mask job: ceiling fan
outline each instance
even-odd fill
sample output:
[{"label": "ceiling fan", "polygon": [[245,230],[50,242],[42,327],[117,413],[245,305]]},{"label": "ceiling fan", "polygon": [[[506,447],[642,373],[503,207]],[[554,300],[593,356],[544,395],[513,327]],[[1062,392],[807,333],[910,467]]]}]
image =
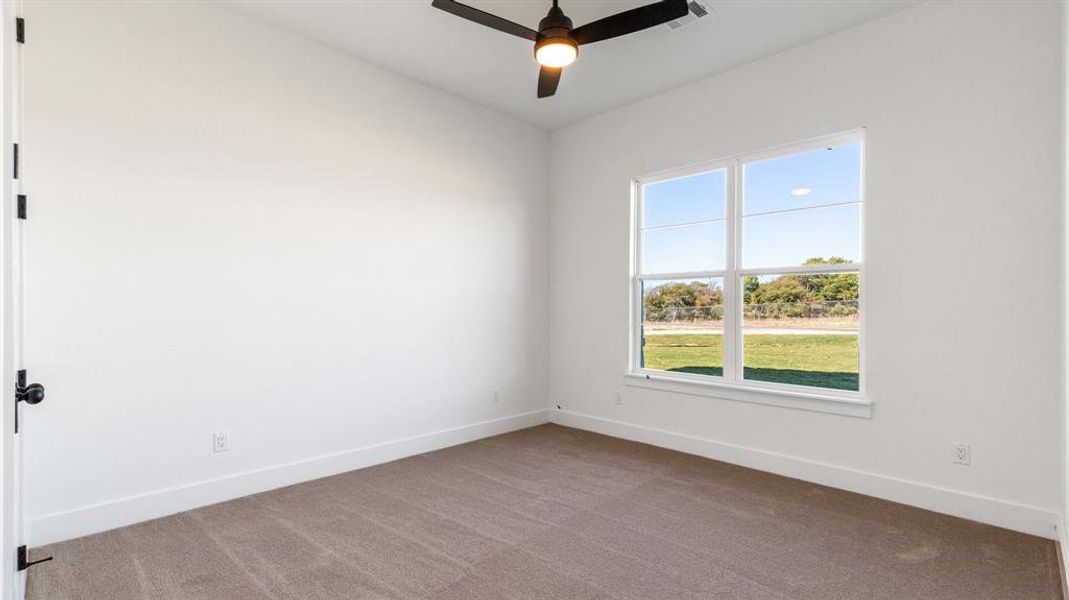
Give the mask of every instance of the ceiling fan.
[{"label": "ceiling fan", "polygon": [[539,99],[554,95],[558,86],[563,68],[576,60],[579,46],[629,34],[684,17],[689,11],[687,0],[664,0],[623,12],[576,27],[558,6],[558,0],[554,0],[546,17],[541,20],[537,31],[503,18],[452,0],[432,0],[432,6],[482,25],[535,42],[534,51],[535,58],[540,65],[537,93]]}]

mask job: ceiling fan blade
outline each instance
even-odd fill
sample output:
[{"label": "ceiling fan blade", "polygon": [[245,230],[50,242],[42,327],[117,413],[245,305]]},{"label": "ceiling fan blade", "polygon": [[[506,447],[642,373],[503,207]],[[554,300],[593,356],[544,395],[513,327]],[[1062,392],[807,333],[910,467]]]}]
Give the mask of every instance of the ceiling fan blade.
[{"label": "ceiling fan blade", "polygon": [[454,0],[432,0],[432,6],[454,15],[500,31],[533,41],[537,40],[538,32],[503,18],[463,4]]},{"label": "ceiling fan blade", "polygon": [[563,69],[560,67],[551,67],[541,66],[539,72],[538,87],[537,98],[544,98],[554,95],[557,89]]},{"label": "ceiling fan blade", "polygon": [[623,12],[580,26],[573,31],[573,35],[578,44],[587,44],[625,35],[665,23],[685,16],[689,11],[687,0],[662,0],[658,2]]}]

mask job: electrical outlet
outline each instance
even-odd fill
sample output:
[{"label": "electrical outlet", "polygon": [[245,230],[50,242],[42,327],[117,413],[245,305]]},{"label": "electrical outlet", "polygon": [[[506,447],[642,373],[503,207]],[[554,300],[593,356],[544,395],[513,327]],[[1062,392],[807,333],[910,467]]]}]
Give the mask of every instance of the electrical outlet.
[{"label": "electrical outlet", "polygon": [[224,431],[219,432],[213,432],[212,437],[212,452],[217,453],[224,452],[229,450],[229,437],[228,432]]},{"label": "electrical outlet", "polygon": [[623,394],[621,390],[616,390],[614,393],[614,400],[616,405],[619,406],[623,404]]},{"label": "electrical outlet", "polygon": [[959,443],[955,443],[953,446],[953,461],[955,464],[968,465],[971,463],[971,448],[969,444]]},{"label": "electrical outlet", "polygon": [[500,390],[495,389],[493,392],[492,402],[495,403],[499,403],[501,399],[501,394]]}]

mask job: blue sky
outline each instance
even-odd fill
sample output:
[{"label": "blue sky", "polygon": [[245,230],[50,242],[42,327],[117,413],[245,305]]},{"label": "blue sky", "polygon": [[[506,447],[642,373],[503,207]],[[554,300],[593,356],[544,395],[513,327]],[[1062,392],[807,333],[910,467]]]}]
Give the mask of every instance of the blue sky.
[{"label": "blue sky", "polygon": [[[860,260],[860,208],[858,204],[821,208],[811,207],[860,201],[860,144],[855,142],[826,149],[819,149],[744,165],[743,220],[743,267],[794,266],[813,256],[838,256]],[[725,265],[725,225],[726,171],[714,171],[679,179],[645,185],[644,191],[644,271],[649,273],[724,269]],[[791,191],[807,187],[811,192],[804,196],[792,195]],[[676,227],[659,227],[686,224]]]}]

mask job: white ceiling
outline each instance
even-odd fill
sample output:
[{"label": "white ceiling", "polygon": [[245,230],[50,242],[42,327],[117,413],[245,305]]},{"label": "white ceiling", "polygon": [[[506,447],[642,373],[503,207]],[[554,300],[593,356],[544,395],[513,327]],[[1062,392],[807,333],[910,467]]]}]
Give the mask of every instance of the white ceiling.
[{"label": "white ceiling", "polygon": [[[885,15],[915,3],[918,0],[707,0],[711,15],[675,32],[664,25],[627,36],[582,47],[578,62],[566,69],[556,96],[539,100],[535,96],[538,67],[529,41],[482,27],[431,7],[431,0],[221,0],[223,4],[374,64],[546,128],[553,129],[666,90]],[[536,29],[551,0],[467,0],[468,4]],[[644,4],[652,0],[561,0],[561,6],[577,25]]]}]

